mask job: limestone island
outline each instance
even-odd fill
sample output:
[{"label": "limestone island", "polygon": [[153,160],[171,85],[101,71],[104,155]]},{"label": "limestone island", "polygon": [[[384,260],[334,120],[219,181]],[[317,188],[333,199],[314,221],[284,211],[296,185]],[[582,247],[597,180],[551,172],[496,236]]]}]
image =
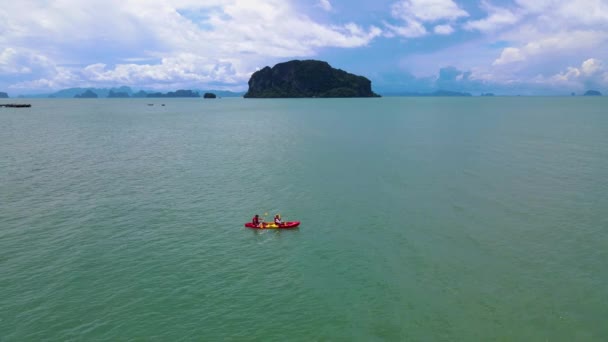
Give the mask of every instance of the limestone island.
[{"label": "limestone island", "polygon": [[165,94],[159,92],[155,93],[150,93],[146,94],[147,99],[148,98],[196,98],[200,97],[199,93],[195,91],[191,90],[187,90],[181,89],[174,92],[169,92]]},{"label": "limestone island", "polygon": [[204,93],[204,94],[203,98],[206,99],[213,99],[217,98],[216,94],[212,93]]},{"label": "limestone island", "polygon": [[79,95],[78,94],[73,97],[75,98],[98,98],[98,95],[91,90],[89,89],[83,93]]},{"label": "limestone island", "polygon": [[9,98],[8,94],[5,92],[0,92],[0,98]]},{"label": "limestone island", "polygon": [[355,75],[339,69],[332,68],[327,62],[315,60],[294,60],[277,64],[271,68],[267,66],[253,74],[248,82],[249,88],[244,98],[311,98],[315,97],[324,98],[381,97],[372,91],[370,80],[362,76]]},{"label": "limestone island", "polygon": [[596,90],[587,90],[584,94],[584,96],[602,96],[601,92],[600,92]]}]

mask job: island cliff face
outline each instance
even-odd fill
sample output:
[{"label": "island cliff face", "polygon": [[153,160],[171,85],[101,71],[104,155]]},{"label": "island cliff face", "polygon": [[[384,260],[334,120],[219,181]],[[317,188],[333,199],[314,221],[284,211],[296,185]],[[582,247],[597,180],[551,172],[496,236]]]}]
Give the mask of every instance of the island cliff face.
[{"label": "island cliff face", "polygon": [[249,80],[249,89],[244,98],[293,98],[316,97],[380,97],[371,90],[371,81],[365,77],[351,74],[339,69],[332,68],[327,62],[312,60],[295,60],[278,64],[272,68],[266,67],[254,73]]}]

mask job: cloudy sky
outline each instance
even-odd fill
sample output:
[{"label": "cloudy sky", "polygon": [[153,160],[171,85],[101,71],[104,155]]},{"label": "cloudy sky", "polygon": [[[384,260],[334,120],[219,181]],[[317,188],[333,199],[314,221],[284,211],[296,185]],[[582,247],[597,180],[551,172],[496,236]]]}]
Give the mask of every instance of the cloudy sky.
[{"label": "cloudy sky", "polygon": [[49,92],[70,87],[109,87],[123,85],[149,90],[206,89],[246,90],[249,77],[257,69],[292,59],[322,59],[336,67],[368,77],[377,92],[430,91],[440,89],[507,94],[567,94],[592,89],[608,92],[608,0],[255,0],[6,0],[0,7],[0,90],[12,95]]}]

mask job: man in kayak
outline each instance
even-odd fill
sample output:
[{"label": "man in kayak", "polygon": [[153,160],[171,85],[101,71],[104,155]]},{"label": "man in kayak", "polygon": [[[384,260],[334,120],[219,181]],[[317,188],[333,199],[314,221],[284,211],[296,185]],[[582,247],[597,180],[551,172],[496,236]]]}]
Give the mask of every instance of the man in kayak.
[{"label": "man in kayak", "polygon": [[282,224],[282,222],[279,214],[276,214],[274,218],[274,222],[277,226],[281,226]]},{"label": "man in kayak", "polygon": [[252,219],[252,223],[255,227],[259,227],[260,225],[259,216],[260,215],[256,214],[255,215]]}]

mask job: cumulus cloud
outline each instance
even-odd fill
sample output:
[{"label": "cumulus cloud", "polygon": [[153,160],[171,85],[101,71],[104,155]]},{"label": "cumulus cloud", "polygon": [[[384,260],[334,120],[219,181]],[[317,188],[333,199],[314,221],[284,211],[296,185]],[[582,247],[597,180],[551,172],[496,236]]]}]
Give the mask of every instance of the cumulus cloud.
[{"label": "cumulus cloud", "polygon": [[580,63],[587,56],[608,56],[608,3],[604,0],[516,0],[511,3],[494,5],[487,1],[481,2],[481,7],[486,13],[485,17],[467,21],[463,26],[466,30],[480,32],[485,35],[486,40],[497,43],[493,59],[485,66],[479,64],[478,69],[483,70],[484,77],[493,81],[506,83],[518,82],[533,88],[541,85],[547,89],[551,88],[558,80],[571,82],[571,87],[576,87],[575,83],[582,87],[579,75],[583,74],[583,67],[571,67]]},{"label": "cumulus cloud", "polygon": [[458,6],[453,0],[402,0],[393,4],[391,8],[391,14],[393,18],[401,21],[401,24],[397,25],[386,24],[392,34],[409,38],[418,37],[428,34],[424,24],[431,23],[443,22],[445,23],[435,26],[434,33],[446,35],[453,33],[453,28],[447,23],[463,17],[467,17],[469,14]]},{"label": "cumulus cloud", "polygon": [[499,65],[511,63],[525,60],[525,59],[524,55],[520,49],[511,47],[510,47],[503,49],[503,50],[500,56],[500,57],[493,62],[493,65]]},{"label": "cumulus cloud", "polygon": [[577,67],[569,67],[565,70],[551,77],[549,80],[561,85],[567,85],[580,91],[584,90],[608,87],[608,69],[600,59],[590,58],[581,63],[581,65]]},{"label": "cumulus cloud", "polygon": [[514,0],[525,13],[534,15],[541,14],[549,14],[553,21],[558,20],[558,22],[553,24],[567,25],[570,24],[582,25],[601,25],[606,26],[608,23],[608,3],[604,0]]},{"label": "cumulus cloud", "polygon": [[[608,82],[608,74],[602,61],[608,56],[608,0],[515,0],[511,2],[487,1],[480,2],[480,8],[484,14],[480,17],[463,16],[456,18],[437,19],[435,23],[429,20],[435,16],[425,14],[417,17],[409,1],[393,7],[393,16],[399,15],[403,23],[401,36],[430,36],[427,25],[434,24],[434,34],[441,34],[441,25],[448,25],[455,29],[462,28],[466,30],[463,34],[475,34],[478,40],[461,43],[442,49],[425,52],[412,52],[402,58],[400,65],[407,70],[414,70],[417,79],[428,80],[442,64],[455,66],[441,69],[434,87],[443,84],[456,90],[471,91],[479,90],[510,94],[552,94],[587,88],[604,88]],[[387,31],[396,32],[396,28],[387,26]],[[447,80],[450,75],[456,75],[454,79]]]},{"label": "cumulus cloud", "polygon": [[423,36],[427,34],[426,28],[420,22],[414,21],[406,21],[405,23],[399,26],[392,25],[387,23],[384,24],[390,30],[386,34],[387,37],[392,37],[395,35],[408,38],[414,38]]},{"label": "cumulus cloud", "polygon": [[319,0],[318,6],[322,8],[322,9],[326,11],[330,11],[332,10],[332,6],[329,0]]},{"label": "cumulus cloud", "polygon": [[0,74],[6,75],[25,74],[30,74],[42,71],[49,67],[52,63],[44,56],[28,50],[18,50],[14,48],[6,48],[0,52]]},{"label": "cumulus cloud", "polygon": [[460,8],[456,3],[451,0],[402,0],[392,5],[392,15],[396,18],[408,19],[413,18],[425,22],[432,22],[445,19],[450,20],[468,16],[468,13]]},{"label": "cumulus cloud", "polygon": [[[54,65],[82,65],[68,68],[84,82],[136,82],[140,81],[177,82],[192,82],[193,86],[204,86],[204,82],[222,82],[229,84],[245,81],[252,72],[272,61],[312,56],[325,47],[352,48],[364,46],[382,33],[381,29],[373,26],[363,27],[354,23],[331,25],[320,23],[300,12],[290,1],[278,0],[210,0],[202,2],[195,0],[152,0],[144,2],[112,0],[92,0],[88,1],[68,0],[50,2],[39,0],[10,1],[0,8],[0,42],[5,46],[13,46],[15,50],[31,50],[39,59],[30,58],[16,62],[13,51],[4,49],[0,58],[0,78],[4,78],[8,72],[25,74],[35,65],[44,65],[43,60],[47,59],[48,74],[32,72],[18,84],[43,84],[48,86],[61,83],[53,81],[52,76],[61,77]],[[325,9],[332,9],[329,0],[320,0],[319,5]],[[27,15],[11,15],[14,13],[27,13]]]},{"label": "cumulus cloud", "polygon": [[438,25],[434,27],[434,32],[437,34],[444,35],[448,35],[453,33],[454,31],[453,27],[451,25],[447,24],[443,25]]},{"label": "cumulus cloud", "polygon": [[476,20],[471,20],[464,24],[464,28],[468,30],[476,30],[486,32],[491,32],[503,27],[515,24],[522,18],[520,16],[509,9],[494,6],[484,1],[481,6],[488,14],[488,16],[482,19]]},{"label": "cumulus cloud", "polygon": [[582,31],[562,32],[546,36],[539,40],[531,41],[520,47],[508,47],[503,50],[499,58],[494,61],[493,65],[498,65],[527,60],[531,58],[539,58],[543,59],[547,56],[555,55],[555,59],[559,53],[586,50],[591,50],[608,39],[608,34],[601,32],[580,30]]},{"label": "cumulus cloud", "polygon": [[152,65],[148,64],[122,64],[109,69],[107,65],[100,63],[86,66],[82,71],[82,75],[87,79],[92,81],[101,83],[108,82],[118,82],[124,85],[173,83],[177,81],[186,83],[190,82],[209,83],[217,82],[232,83],[237,83],[249,76],[247,75],[238,73],[230,62],[218,63],[193,54],[183,54],[175,57],[167,58],[162,59],[161,63]]}]

